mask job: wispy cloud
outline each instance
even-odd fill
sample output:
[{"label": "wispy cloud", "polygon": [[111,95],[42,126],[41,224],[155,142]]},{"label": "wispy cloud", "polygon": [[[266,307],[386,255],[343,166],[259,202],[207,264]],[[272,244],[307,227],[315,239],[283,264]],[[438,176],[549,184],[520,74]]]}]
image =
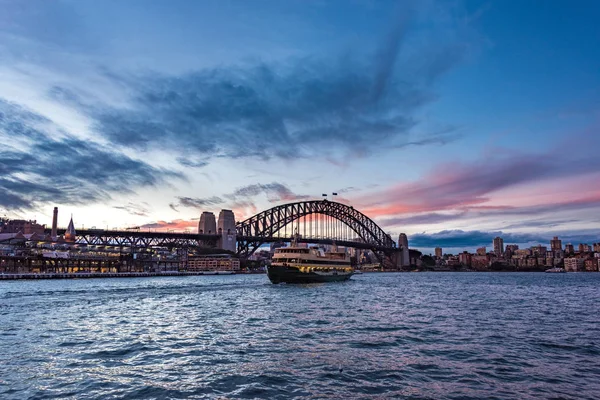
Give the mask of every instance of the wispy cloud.
[{"label": "wispy cloud", "polygon": [[576,220],[554,219],[548,220],[544,226],[541,221],[536,222],[535,217],[565,212],[581,210],[600,209],[600,193],[579,195],[574,191],[570,199],[559,201],[554,201],[528,206],[513,206],[509,205],[489,206],[465,206],[454,211],[444,212],[419,213],[415,215],[384,218],[377,218],[381,226],[402,226],[439,224],[452,221],[469,220],[482,220],[490,218],[509,218],[520,217],[520,222],[505,226],[505,229],[529,226],[533,227],[554,226],[571,222]]},{"label": "wispy cloud", "polygon": [[179,201],[178,205],[183,207],[194,208],[202,208],[207,206],[211,206],[220,204],[224,202],[224,200],[217,196],[213,196],[209,198],[201,198],[181,197],[177,197],[178,201]]},{"label": "wispy cloud", "polygon": [[158,221],[142,225],[139,227],[143,229],[166,230],[173,230],[177,231],[192,230],[197,229],[198,224],[197,221],[191,220],[176,219],[171,221]]},{"label": "wispy cloud", "polygon": [[126,205],[120,206],[113,206],[113,208],[117,209],[122,210],[132,215],[139,216],[148,216],[149,211],[147,207],[146,208],[147,204],[145,205],[138,204],[130,202]]},{"label": "wispy cloud", "polygon": [[226,197],[237,200],[238,199],[248,199],[262,194],[266,195],[270,202],[302,200],[307,198],[310,196],[296,194],[284,184],[276,182],[274,182],[267,184],[253,184],[238,188],[230,194],[226,195]]},{"label": "wispy cloud", "polygon": [[[514,151],[492,155],[472,162],[457,163],[447,163],[437,166],[428,174],[413,182],[403,182],[374,194],[367,195],[354,199],[363,206],[366,214],[376,217],[389,217],[384,220],[387,225],[395,223],[436,223],[471,216],[476,217],[497,215],[538,214],[561,209],[592,207],[599,205],[600,192],[593,186],[583,184],[567,196],[563,194],[542,201],[533,199],[533,195],[539,195],[535,188],[546,182],[553,182],[546,189],[550,194],[558,181],[561,185],[570,184],[564,179],[600,172],[600,159],[591,148],[581,148],[576,151],[563,151],[562,146],[537,154]],[[503,191],[518,188],[523,195],[532,197],[533,204],[517,204],[514,195],[502,195]],[[582,140],[589,138],[587,134],[582,136]]]},{"label": "wispy cloud", "polygon": [[456,132],[437,132],[429,136],[411,137],[411,129],[419,123],[418,113],[438,98],[433,87],[441,76],[460,61],[466,51],[462,45],[440,41],[403,52],[403,46],[412,31],[411,13],[403,12],[379,50],[374,52],[362,49],[354,54],[324,58],[306,56],[259,63],[249,63],[202,69],[183,75],[167,75],[149,72],[142,74],[126,74],[115,71],[107,72],[102,78],[111,79],[129,95],[128,107],[118,107],[89,98],[80,89],[54,86],[51,93],[55,100],[77,108],[92,119],[95,130],[108,140],[119,145],[137,149],[146,149],[157,146],[186,153],[177,159],[183,166],[202,167],[212,157],[240,158],[247,157],[296,159],[321,154],[324,146],[344,154],[363,155],[371,153],[385,143],[387,148],[446,143],[456,139]]},{"label": "wispy cloud", "polygon": [[155,186],[170,178],[185,179],[182,174],[166,169],[156,168],[142,161],[133,159],[115,150],[96,143],[80,139],[62,131],[46,118],[0,99],[0,139],[5,143],[12,143],[15,147],[0,147],[0,190],[3,194],[0,198],[0,205],[15,210],[27,210],[48,202],[71,204],[105,201],[109,200],[114,193],[132,193],[136,187]]},{"label": "wispy cloud", "polygon": [[198,160],[190,159],[183,157],[178,157],[177,160],[178,163],[183,166],[193,168],[201,168],[206,166],[210,163],[209,162],[205,160]]}]

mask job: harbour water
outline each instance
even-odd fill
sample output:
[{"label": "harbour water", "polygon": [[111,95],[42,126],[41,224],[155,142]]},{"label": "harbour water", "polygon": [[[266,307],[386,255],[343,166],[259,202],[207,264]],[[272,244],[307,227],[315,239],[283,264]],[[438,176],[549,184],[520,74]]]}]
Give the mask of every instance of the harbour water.
[{"label": "harbour water", "polygon": [[205,276],[79,280],[17,281],[0,282],[0,399],[207,398],[429,398],[433,399],[498,398],[555,398],[590,399],[600,397],[600,274],[486,273],[384,273],[355,276],[348,282],[304,285],[271,285],[265,275]]}]

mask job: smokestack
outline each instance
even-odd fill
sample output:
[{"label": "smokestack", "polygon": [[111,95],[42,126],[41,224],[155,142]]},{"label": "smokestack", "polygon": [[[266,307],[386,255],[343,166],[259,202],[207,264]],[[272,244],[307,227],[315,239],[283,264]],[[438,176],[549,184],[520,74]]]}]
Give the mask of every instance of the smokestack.
[{"label": "smokestack", "polygon": [[54,207],[53,215],[52,228],[52,232],[51,234],[52,238],[58,237],[57,236],[57,223],[58,211],[58,207]]}]

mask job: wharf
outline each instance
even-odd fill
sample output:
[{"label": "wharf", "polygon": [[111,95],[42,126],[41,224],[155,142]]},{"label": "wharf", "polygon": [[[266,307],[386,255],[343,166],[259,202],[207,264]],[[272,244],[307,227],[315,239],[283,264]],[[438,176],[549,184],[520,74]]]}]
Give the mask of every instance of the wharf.
[{"label": "wharf", "polygon": [[162,272],[123,272],[121,273],[113,272],[71,273],[27,273],[5,274],[0,273],[0,281],[5,280],[30,280],[53,279],[78,279],[101,278],[138,278],[142,277],[175,276],[189,276],[212,275],[229,275],[236,274],[232,271],[207,271],[187,272],[166,271]]}]

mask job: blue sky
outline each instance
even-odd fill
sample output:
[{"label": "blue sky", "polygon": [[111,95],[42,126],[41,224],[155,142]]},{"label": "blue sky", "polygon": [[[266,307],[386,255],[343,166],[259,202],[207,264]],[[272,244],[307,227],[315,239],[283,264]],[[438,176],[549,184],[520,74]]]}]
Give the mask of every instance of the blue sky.
[{"label": "blue sky", "polygon": [[391,234],[408,233],[411,246],[427,251],[436,244],[455,251],[486,245],[497,233],[523,245],[544,242],[556,234],[574,242],[599,242],[600,160],[593,145],[599,136],[600,76],[600,5],[594,1],[288,1],[0,1],[0,179],[0,214],[50,222],[53,205],[59,206],[62,226],[73,212],[76,226],[143,226],[181,230],[195,226],[200,212],[232,208],[240,219],[277,204],[339,191],[339,199],[365,212]]}]

